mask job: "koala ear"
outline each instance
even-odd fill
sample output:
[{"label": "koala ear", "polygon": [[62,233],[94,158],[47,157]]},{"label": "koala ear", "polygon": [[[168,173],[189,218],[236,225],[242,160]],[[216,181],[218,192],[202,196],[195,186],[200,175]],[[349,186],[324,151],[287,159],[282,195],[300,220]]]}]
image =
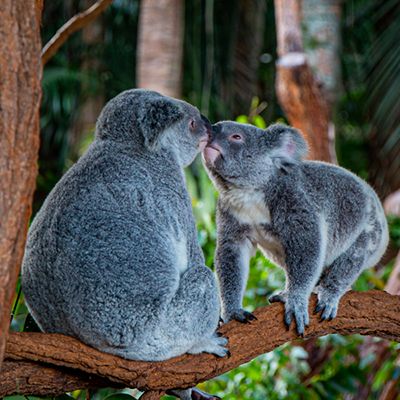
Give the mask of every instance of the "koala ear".
[{"label": "koala ear", "polygon": [[141,105],[137,119],[144,138],[144,142],[147,147],[151,149],[156,146],[163,132],[181,119],[182,119],[184,115],[177,104],[167,98],[160,96],[159,98],[152,100]]},{"label": "koala ear", "polygon": [[308,154],[308,147],[304,138],[298,130],[282,124],[274,124],[266,129],[267,135],[267,139],[270,143],[271,147],[271,157],[275,166],[283,172],[287,173],[303,159]]}]

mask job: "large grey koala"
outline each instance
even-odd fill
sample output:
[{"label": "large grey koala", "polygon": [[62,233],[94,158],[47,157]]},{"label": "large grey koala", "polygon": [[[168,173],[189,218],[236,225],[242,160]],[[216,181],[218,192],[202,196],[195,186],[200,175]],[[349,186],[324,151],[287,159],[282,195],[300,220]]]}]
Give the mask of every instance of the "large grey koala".
[{"label": "large grey koala", "polygon": [[[197,234],[190,201],[185,184],[183,168],[192,162],[198,152],[206,145],[211,126],[196,108],[184,102],[144,90],[127,90],[111,100],[104,108],[97,122],[95,140],[83,157],[64,175],[49,195],[30,227],[22,270],[22,286],[30,312],[43,331],[71,335],[100,350],[134,360],[163,360],[185,353],[207,352],[222,356],[227,354],[226,339],[216,334],[220,311],[217,283],[213,273],[205,264],[202,251],[197,242]],[[190,398],[191,389],[177,393],[183,398]]]},{"label": "large grey koala", "polygon": [[306,142],[298,131],[285,125],[275,124],[264,130],[252,126],[226,121],[213,125],[212,140],[203,152],[206,167],[219,192],[217,215],[218,238],[216,254],[216,267],[222,298],[222,316],[225,321],[235,319],[245,322],[255,317],[242,309],[242,300],[248,275],[249,261],[257,245],[267,256],[286,271],[286,289],[269,300],[285,302],[285,323],[289,327],[294,316],[298,333],[303,335],[305,326],[309,323],[308,300],[314,288],[318,295],[317,312],[322,312],[321,319],[331,319],[336,316],[339,300],[365,267],[374,266],[384,253],[388,242],[388,227],[381,204],[372,188],[357,176],[342,168],[322,162],[302,160],[307,152]]}]

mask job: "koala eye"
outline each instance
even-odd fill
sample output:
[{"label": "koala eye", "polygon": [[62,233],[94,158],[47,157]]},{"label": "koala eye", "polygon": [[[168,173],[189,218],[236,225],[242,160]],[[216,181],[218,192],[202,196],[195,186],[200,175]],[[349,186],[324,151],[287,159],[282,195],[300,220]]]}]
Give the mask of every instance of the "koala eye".
[{"label": "koala eye", "polygon": [[239,134],[234,134],[230,135],[229,139],[233,141],[237,141],[235,142],[241,141],[243,140],[242,136]]},{"label": "koala eye", "polygon": [[193,119],[192,118],[189,122],[189,126],[190,130],[193,130],[191,131],[195,130],[196,126],[196,121]]}]

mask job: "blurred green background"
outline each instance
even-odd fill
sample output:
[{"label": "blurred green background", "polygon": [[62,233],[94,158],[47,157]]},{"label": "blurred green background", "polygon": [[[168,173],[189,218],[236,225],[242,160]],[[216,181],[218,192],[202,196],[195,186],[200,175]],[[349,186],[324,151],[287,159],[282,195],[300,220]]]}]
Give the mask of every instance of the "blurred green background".
[{"label": "blurred green background", "polygon": [[[339,163],[371,182],[382,198],[399,188],[400,174],[400,3],[394,0],[342,0],[339,22],[340,44],[339,59],[340,75],[333,115],[336,131],[336,147]],[[285,116],[277,101],[274,85],[277,59],[274,1],[194,0],[185,2],[184,12],[182,85],[181,97],[195,105],[212,120],[234,119],[264,127],[278,120],[285,121]],[[115,0],[102,16],[82,31],[73,35],[44,68],[41,125],[40,171],[34,203],[34,213],[38,210],[46,196],[61,176],[83,152],[92,139],[96,115],[106,101],[124,89],[136,87],[138,25],[141,2],[136,0]],[[386,382],[395,382],[394,398],[399,398],[399,344],[386,343],[384,356],[378,359],[374,351],[378,339],[367,342],[360,336],[330,335],[313,341],[299,341],[285,345],[209,382],[199,385],[202,389],[227,399],[383,399]],[[215,216],[216,193],[199,161],[185,171],[198,227],[199,240],[204,250],[208,266],[212,269],[216,235]],[[249,311],[267,303],[268,296],[284,286],[284,273],[258,253],[251,263],[251,271],[244,304]],[[64,22],[94,2],[85,0],[53,0],[45,2],[42,24],[42,39],[45,44]],[[355,290],[384,289],[393,266],[393,258],[400,247],[400,218],[390,217],[392,257],[385,259],[384,264],[363,273],[354,286]],[[134,390],[117,391],[105,389],[96,391],[80,391],[60,396],[64,398],[126,400],[138,395]],[[24,324],[28,314],[18,285],[12,318],[12,330],[32,330],[29,320]],[[240,46],[253,44],[251,17],[262,27],[257,44],[258,52],[243,72],[234,66],[248,51]],[[314,44],[311,40],[304,45],[312,51]],[[242,22],[244,14],[250,20],[250,24]],[[250,3],[260,6],[255,12]],[[9,396],[15,400],[26,396]]]}]

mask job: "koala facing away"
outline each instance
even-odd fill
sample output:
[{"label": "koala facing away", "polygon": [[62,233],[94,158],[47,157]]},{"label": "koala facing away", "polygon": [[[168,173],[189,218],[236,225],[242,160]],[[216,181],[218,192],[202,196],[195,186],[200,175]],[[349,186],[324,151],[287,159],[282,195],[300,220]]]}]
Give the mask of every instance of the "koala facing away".
[{"label": "koala facing away", "polygon": [[217,212],[217,246],[215,262],[222,300],[222,316],[224,321],[235,319],[242,321],[251,320],[254,316],[242,309],[242,300],[248,275],[249,261],[257,245],[266,256],[284,269],[286,274],[286,289],[279,294],[271,297],[270,301],[282,301],[285,305],[285,322],[288,327],[294,317],[298,333],[302,334],[309,321],[308,310],[308,301],[313,289],[318,293],[317,312],[321,312],[322,319],[331,319],[336,316],[339,300],[364,269],[377,263],[385,251],[388,241],[388,227],[381,204],[372,188],[357,176],[340,167],[317,161],[302,161],[308,151],[306,143],[298,130],[277,123],[264,130],[252,126],[226,121],[213,125],[212,139],[203,152],[205,165],[219,193]]},{"label": "koala facing away", "polygon": [[49,195],[30,228],[22,270],[22,285],[31,314],[43,331],[71,335],[96,348],[129,359],[154,361],[167,359],[187,352],[192,353],[208,352],[223,356],[227,354],[226,340],[215,333],[219,319],[219,303],[217,283],[212,271],[205,266],[203,255],[197,241],[197,234],[190,201],[184,181],[183,167],[192,162],[196,155],[207,143],[210,125],[197,109],[187,103],[144,90],[128,90],[111,100],[104,108],[97,122],[95,140],[86,153],[63,177]]}]

